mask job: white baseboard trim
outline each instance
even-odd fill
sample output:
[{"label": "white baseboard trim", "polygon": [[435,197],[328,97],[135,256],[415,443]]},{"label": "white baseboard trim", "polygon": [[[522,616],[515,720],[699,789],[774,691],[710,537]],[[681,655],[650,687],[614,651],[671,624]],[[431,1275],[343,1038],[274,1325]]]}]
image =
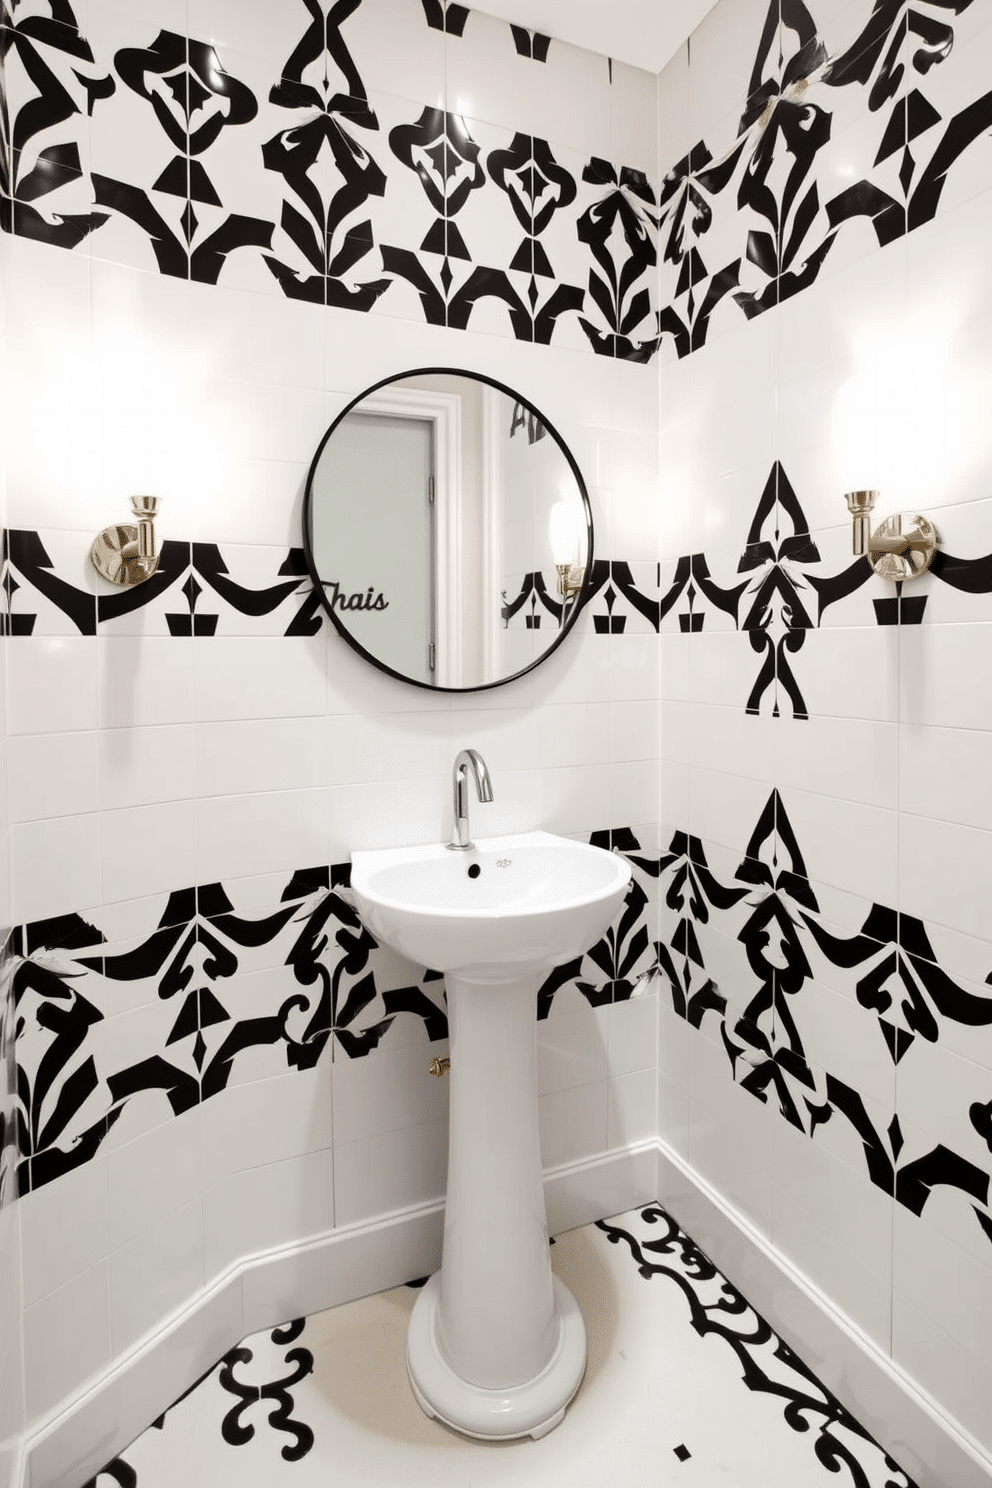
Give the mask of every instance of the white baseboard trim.
[{"label": "white baseboard trim", "polygon": [[[20,1474],[15,1473],[13,1488],[78,1488],[117,1454],[246,1335],[431,1274],[440,1264],[444,1202],[434,1202],[326,1233],[313,1239],[243,1259],[170,1317],[76,1395],[34,1425],[23,1441]],[[627,1149],[607,1153],[545,1173],[549,1229],[555,1234],[653,1201],[657,1193],[657,1143],[653,1140]]]},{"label": "white baseboard trim", "polygon": [[823,1293],[671,1148],[658,1142],[657,1198],[699,1246],[869,1432],[922,1488],[992,1488],[992,1460],[979,1444],[864,1334]]}]

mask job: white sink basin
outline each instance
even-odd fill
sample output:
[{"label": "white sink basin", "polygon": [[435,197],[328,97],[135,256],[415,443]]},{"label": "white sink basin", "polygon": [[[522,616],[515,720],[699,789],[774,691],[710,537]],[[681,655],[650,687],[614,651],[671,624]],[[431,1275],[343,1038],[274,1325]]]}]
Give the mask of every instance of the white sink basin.
[{"label": "white sink basin", "polygon": [[541,831],[479,840],[472,850],[454,852],[439,844],[352,853],[352,885],[361,915],[372,934],[415,964],[481,981],[497,982],[566,963],[590,948],[604,933],[625,897],[632,869],[621,857],[595,847]]}]

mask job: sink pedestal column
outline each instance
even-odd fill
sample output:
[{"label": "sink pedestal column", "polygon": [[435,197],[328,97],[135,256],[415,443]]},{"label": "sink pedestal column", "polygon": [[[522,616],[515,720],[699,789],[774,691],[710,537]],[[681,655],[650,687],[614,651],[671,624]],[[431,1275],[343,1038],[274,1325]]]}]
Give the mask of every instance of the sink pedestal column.
[{"label": "sink pedestal column", "polygon": [[585,1329],[575,1300],[551,1272],[538,1127],[536,1027],[536,994],[544,974],[510,982],[479,982],[450,974],[446,976],[451,1058],[449,1094],[449,1157],[442,1268],[421,1291],[410,1320],[406,1367],[421,1408],[464,1433],[485,1439],[543,1435],[559,1423],[584,1374],[586,1354]]}]

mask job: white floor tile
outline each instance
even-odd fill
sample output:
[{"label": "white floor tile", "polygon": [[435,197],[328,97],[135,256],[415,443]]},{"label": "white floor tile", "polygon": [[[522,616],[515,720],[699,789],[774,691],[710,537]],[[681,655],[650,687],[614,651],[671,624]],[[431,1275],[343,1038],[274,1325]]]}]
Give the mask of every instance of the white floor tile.
[{"label": "white floor tile", "polygon": [[413,1283],[254,1335],[230,1353],[186,1396],[86,1487],[172,1488],[175,1483],[222,1485],[363,1485],[368,1488],[404,1483],[533,1485],[572,1488],[609,1482],[649,1482],[657,1488],[753,1488],[812,1488],[820,1482],[872,1488],[913,1488],[911,1481],[814,1377],[659,1206],[653,1206],[559,1236],[552,1250],[552,1266],[580,1303],[587,1331],[588,1361],[585,1379],[562,1424],[543,1439],[491,1444],[471,1441],[426,1418],[414,1401],[404,1369],[405,1333],[418,1290]]}]

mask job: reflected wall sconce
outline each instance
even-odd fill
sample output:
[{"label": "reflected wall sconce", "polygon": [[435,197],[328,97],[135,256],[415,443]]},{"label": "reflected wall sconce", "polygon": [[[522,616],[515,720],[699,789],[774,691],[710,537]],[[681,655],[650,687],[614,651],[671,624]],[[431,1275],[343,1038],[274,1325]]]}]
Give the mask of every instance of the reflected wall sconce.
[{"label": "reflected wall sconce", "polygon": [[551,507],[549,523],[549,534],[557,577],[557,588],[559,596],[566,602],[581,591],[585,576],[585,567],[577,562],[581,536],[578,516],[571,503],[563,500],[556,503]]},{"label": "reflected wall sconce", "polygon": [[930,567],[939,542],[938,530],[926,517],[916,514],[905,516],[898,514],[884,519],[872,533],[870,515],[878,495],[877,490],[847,492],[845,499],[853,519],[853,551],[855,555],[866,557],[875,573],[894,582],[901,582],[925,573]]},{"label": "reflected wall sconce", "polygon": [[98,534],[91,546],[90,555],[95,568],[104,578],[117,585],[127,587],[144,582],[156,572],[160,560],[155,548],[154,520],[160,499],[146,494],[130,497],[132,510],[138,523],[108,527]]},{"label": "reflected wall sconce", "polygon": [[567,601],[575,596],[581,590],[585,575],[585,570],[582,566],[567,564],[556,564],[558,594],[562,599]]}]

